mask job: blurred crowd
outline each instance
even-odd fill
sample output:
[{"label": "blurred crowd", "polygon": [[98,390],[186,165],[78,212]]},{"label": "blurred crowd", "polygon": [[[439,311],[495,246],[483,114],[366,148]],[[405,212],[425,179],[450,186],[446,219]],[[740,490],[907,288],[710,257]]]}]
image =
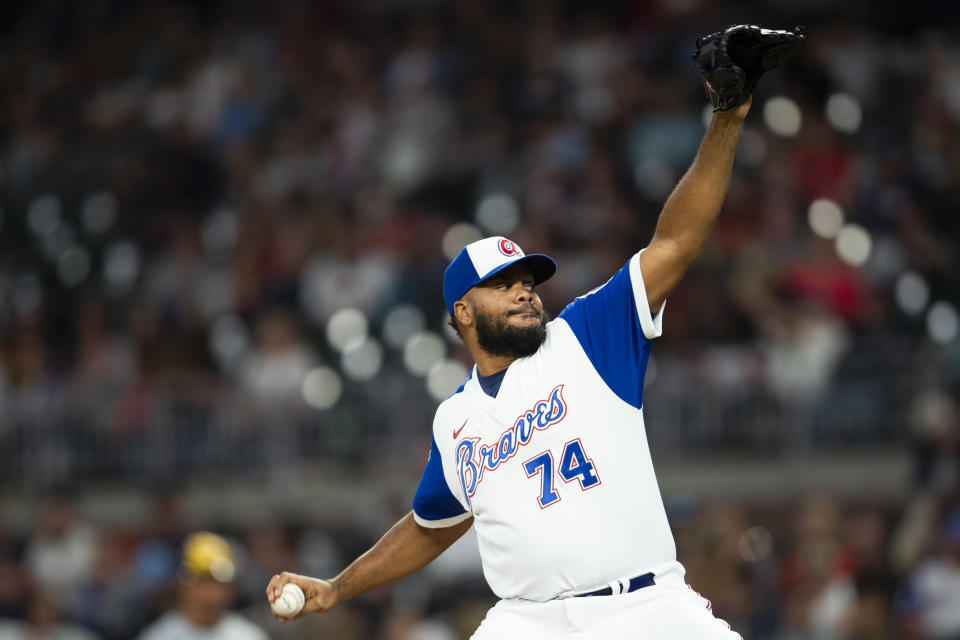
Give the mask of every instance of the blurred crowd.
[{"label": "blurred crowd", "polygon": [[[0,29],[0,244],[0,394],[5,474],[61,482],[67,477],[197,471],[229,440],[221,458],[265,466],[264,423],[283,415],[294,447],[383,464],[376,451],[419,450],[424,422],[469,366],[465,352],[444,328],[440,275],[450,255],[480,234],[502,234],[559,259],[560,271],[541,291],[549,312],[602,282],[649,240],[663,200],[692,157],[704,129],[705,99],[689,55],[696,35],[758,15],[744,4],[620,2],[588,9],[576,2],[141,2],[49,2],[14,7]],[[680,432],[686,425],[688,383],[695,378],[707,404],[739,400],[738,419],[719,409],[709,422],[723,429],[793,420],[778,447],[806,446],[813,440],[905,443],[912,398],[928,391],[957,396],[957,251],[959,95],[955,6],[940,1],[935,25],[907,21],[884,9],[824,13],[820,3],[767,6],[762,18],[779,26],[807,22],[812,38],[803,56],[763,79],[745,132],[725,209],[703,257],[673,296],[649,382]],[[409,420],[394,420],[397,401],[410,408]],[[715,444],[695,437],[685,448]],[[750,433],[746,446],[766,444]]]},{"label": "blurred crowd", "polygon": [[[689,55],[696,37],[732,23],[807,24],[810,42],[803,55],[759,84],[724,210],[703,257],[671,298],[648,378],[650,424],[672,428],[651,435],[654,453],[724,446],[781,455],[827,445],[910,447],[917,452],[910,506],[810,503],[755,514],[741,507],[679,507],[681,552],[695,586],[716,599],[716,610],[750,638],[958,637],[960,518],[947,497],[958,472],[960,371],[957,304],[960,299],[960,54],[957,5],[941,0],[905,16],[891,3],[768,2],[629,2],[364,0],[337,2],[42,1],[7,8],[0,37],[0,483],[32,489],[86,481],[183,480],[212,469],[243,473],[323,458],[365,469],[397,469],[414,478],[422,464],[433,407],[466,374],[466,353],[445,330],[440,275],[453,252],[480,235],[507,234],[527,250],[555,255],[561,270],[540,292],[551,314],[607,278],[650,239],[662,202],[691,159],[704,129],[705,99]],[[187,525],[170,518],[122,531],[90,529],[61,497],[28,537],[5,536],[0,582],[1,613],[39,627],[63,620],[106,638],[127,638],[176,599],[171,590]],[[455,602],[417,578],[337,614],[338,638],[458,638],[490,597],[471,572]],[[374,535],[345,529],[326,533],[292,524],[230,532],[240,563],[233,604],[262,619],[261,584],[279,566],[334,570]]]},{"label": "blurred crowd", "polygon": [[[74,492],[58,492],[46,497],[37,528],[23,538],[0,526],[0,639],[80,640],[242,638],[369,640],[460,640],[469,636],[496,600],[482,579],[475,537],[469,533],[421,573],[340,606],[332,612],[281,625],[271,617],[264,590],[272,575],[284,570],[319,576],[333,576],[351,559],[365,550],[406,506],[386,510],[372,527],[340,522],[306,523],[293,519],[263,517],[245,527],[216,526],[217,534],[199,531],[174,491],[153,494],[149,516],[127,526],[96,526],[78,510]],[[751,505],[722,501],[703,503],[690,494],[668,495],[666,505],[689,584],[712,600],[714,612],[750,640],[948,640],[960,635],[960,493],[951,491],[918,494],[906,510],[897,502],[840,500],[826,496]]]}]

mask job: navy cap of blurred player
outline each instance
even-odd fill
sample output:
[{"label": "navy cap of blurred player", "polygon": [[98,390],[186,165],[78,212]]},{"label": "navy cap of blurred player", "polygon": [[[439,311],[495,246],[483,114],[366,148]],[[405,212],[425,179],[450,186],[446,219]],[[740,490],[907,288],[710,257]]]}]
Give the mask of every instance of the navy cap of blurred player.
[{"label": "navy cap of blurred player", "polygon": [[185,578],[194,577],[204,578],[208,577],[222,583],[228,583],[232,581],[236,573],[236,563],[234,554],[230,544],[222,537],[211,532],[202,531],[191,534],[183,543],[183,552],[180,570],[181,576]]},{"label": "navy cap of blurred player", "polygon": [[465,246],[446,268],[443,281],[444,298],[448,310],[452,315],[454,303],[461,298],[471,288],[518,262],[529,266],[533,273],[535,283],[540,284],[553,276],[557,268],[556,262],[551,258],[543,254],[534,254],[526,255],[516,243],[501,236],[495,236],[482,239]]}]

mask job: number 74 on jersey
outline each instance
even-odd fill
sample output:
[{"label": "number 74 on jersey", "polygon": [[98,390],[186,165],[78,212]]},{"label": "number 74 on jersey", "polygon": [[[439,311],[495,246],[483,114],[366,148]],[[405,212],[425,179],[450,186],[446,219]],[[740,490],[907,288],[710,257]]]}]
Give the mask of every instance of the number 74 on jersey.
[{"label": "number 74 on jersey", "polygon": [[[585,454],[581,440],[577,438],[566,443],[563,448],[557,468],[557,473],[562,480],[567,483],[578,480],[581,490],[585,491],[601,484],[594,462]],[[522,466],[528,478],[539,476],[541,485],[540,494],[537,500],[541,510],[562,500],[556,489],[554,478],[554,459],[553,454],[550,450],[546,450],[525,461]]]}]

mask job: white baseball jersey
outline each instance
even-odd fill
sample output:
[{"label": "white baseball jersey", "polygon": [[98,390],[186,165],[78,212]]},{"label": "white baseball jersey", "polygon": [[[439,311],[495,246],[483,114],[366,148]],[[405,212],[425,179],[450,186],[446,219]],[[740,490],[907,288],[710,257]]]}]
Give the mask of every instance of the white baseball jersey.
[{"label": "white baseball jersey", "polygon": [[457,392],[440,404],[434,420],[432,450],[413,502],[416,521],[424,527],[447,527],[474,515],[485,577],[497,597],[542,601],[603,586],[622,578],[651,572],[656,574],[678,567],[674,542],[656,480],[643,422],[642,395],[651,339],[661,334],[662,310],[654,317],[650,310],[636,254],[606,284],[569,304],[547,327],[546,341],[534,355],[514,361],[505,373],[496,398],[486,394],[478,383],[476,368]]}]

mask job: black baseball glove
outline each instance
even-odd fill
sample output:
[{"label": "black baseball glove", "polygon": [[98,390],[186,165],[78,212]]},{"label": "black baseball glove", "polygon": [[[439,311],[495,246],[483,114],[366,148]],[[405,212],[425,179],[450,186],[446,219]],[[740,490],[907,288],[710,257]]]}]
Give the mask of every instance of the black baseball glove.
[{"label": "black baseball glove", "polygon": [[767,71],[780,65],[797,54],[806,41],[802,27],[797,27],[792,31],[766,29],[755,25],[737,25],[697,39],[692,58],[697,62],[704,86],[715,111],[732,109],[743,103],[752,93],[760,76]]}]

